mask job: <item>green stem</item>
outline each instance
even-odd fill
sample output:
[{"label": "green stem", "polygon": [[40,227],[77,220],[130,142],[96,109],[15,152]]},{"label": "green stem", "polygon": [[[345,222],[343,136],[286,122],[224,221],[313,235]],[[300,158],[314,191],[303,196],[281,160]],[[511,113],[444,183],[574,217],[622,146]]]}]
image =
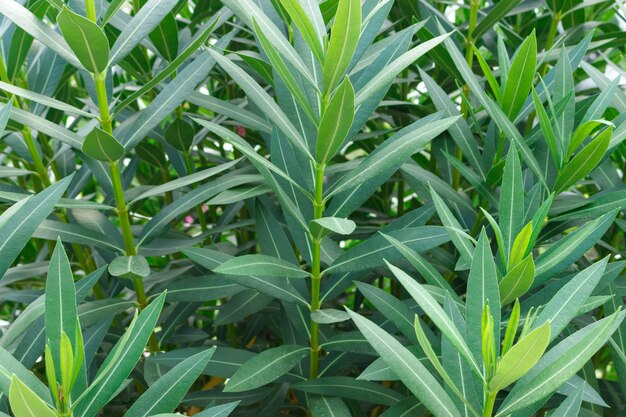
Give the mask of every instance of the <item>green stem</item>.
[{"label": "green stem", "polygon": [[[312,312],[320,308],[320,296],[321,280],[322,276],[321,272],[321,238],[312,235],[312,254],[311,277],[312,281],[311,296],[311,305],[310,310]],[[310,361],[310,379],[317,379],[319,367],[319,331],[318,324],[311,319]],[[314,219],[322,218],[324,210],[323,189],[323,182],[325,165],[316,165],[315,170],[315,184]]]},{"label": "green stem", "polygon": [[[124,243],[126,256],[130,256],[137,255],[137,250],[132,233],[128,207],[125,200],[122,180],[120,175],[119,160],[109,164],[109,166],[116,205],[116,210],[119,220]],[[94,75],[94,77],[100,114],[100,122],[103,130],[113,136],[112,119],[109,110],[105,79],[106,72]],[[134,277],[133,282],[140,311],[144,309],[148,304],[148,300],[145,291],[142,279],[139,277]],[[153,332],[149,342],[149,347],[151,352],[158,351],[158,343]]]},{"label": "green stem", "polygon": [[492,416],[496,398],[497,396],[497,392],[486,391],[482,417],[490,417]]}]

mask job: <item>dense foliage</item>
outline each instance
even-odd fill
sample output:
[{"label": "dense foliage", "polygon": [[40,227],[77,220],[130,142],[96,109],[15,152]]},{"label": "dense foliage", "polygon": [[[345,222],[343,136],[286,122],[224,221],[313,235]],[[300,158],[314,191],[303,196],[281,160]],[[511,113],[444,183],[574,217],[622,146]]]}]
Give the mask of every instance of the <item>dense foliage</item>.
[{"label": "dense foliage", "polygon": [[626,4],[621,0],[147,0],[0,0],[0,417],[195,416],[426,417],[618,416],[626,413],[626,324],[622,307],[625,294],[626,120],[625,60]]}]

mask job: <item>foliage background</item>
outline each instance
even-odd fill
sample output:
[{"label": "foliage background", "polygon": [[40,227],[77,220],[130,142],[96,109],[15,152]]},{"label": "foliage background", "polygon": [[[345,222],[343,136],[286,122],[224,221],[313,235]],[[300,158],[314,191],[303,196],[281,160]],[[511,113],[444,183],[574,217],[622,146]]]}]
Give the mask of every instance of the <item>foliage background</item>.
[{"label": "foliage background", "polygon": [[[626,94],[624,90],[626,6],[621,0],[436,1],[432,0],[223,0],[112,0],[0,0],[0,202],[0,415],[29,416],[27,407],[42,402],[37,415],[148,416],[176,411],[207,416],[293,416],[515,415],[622,415],[626,406],[626,330],[623,318],[625,229]],[[534,359],[512,349],[513,340],[533,342]],[[10,391],[25,393],[17,378],[36,396],[18,406]],[[77,377],[62,376],[68,345]],[[496,387],[505,365],[516,378]]]}]

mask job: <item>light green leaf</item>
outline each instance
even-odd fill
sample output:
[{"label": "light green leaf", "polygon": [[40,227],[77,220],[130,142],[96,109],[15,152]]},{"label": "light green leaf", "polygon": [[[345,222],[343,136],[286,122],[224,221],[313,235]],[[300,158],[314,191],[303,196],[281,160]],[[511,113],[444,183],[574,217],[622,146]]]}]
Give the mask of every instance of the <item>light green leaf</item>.
[{"label": "light green leaf", "polygon": [[56,413],[23,382],[18,377],[14,375],[12,380],[9,398],[10,405],[15,417],[56,417]]},{"label": "light green leaf", "polygon": [[566,163],[563,169],[559,174],[554,188],[555,192],[560,193],[576,183],[579,180],[583,178],[593,170],[603,158],[609,146],[613,128],[609,127],[601,133],[587,145],[578,152],[570,161]]},{"label": "light green leaf", "polygon": [[532,331],[518,341],[499,361],[495,375],[489,382],[489,389],[493,392],[497,392],[505,388],[523,376],[534,366],[544,353],[550,341],[550,323],[549,321]]},{"label": "light green leaf", "polygon": [[320,37],[308,16],[298,0],[281,0],[280,3],[285,9],[300,32],[305,41],[313,53],[318,62],[324,62],[324,52]]},{"label": "light green leaf", "polygon": [[533,259],[531,255],[528,255],[525,259],[510,270],[499,283],[500,297],[500,304],[505,305],[510,303],[524,294],[530,289],[534,280],[535,267]]},{"label": "light green leaf", "polygon": [[358,44],[361,31],[361,4],[360,0],[339,0],[337,10],[331,32],[330,40],[322,71],[324,81],[323,94],[328,97],[343,78],[352,58]]},{"label": "light green leaf", "polygon": [[618,311],[614,314],[585,327],[562,341],[545,354],[527,375],[517,383],[497,412],[496,417],[502,417],[542,400],[551,394],[578,372],[583,365],[605,344],[610,336],[624,319],[624,313]]},{"label": "light green leaf", "polygon": [[332,97],[322,116],[319,127],[316,144],[316,159],[319,164],[325,164],[330,161],[335,154],[343,145],[351,128],[354,117],[355,106],[354,105],[354,90],[348,77],[346,77]]},{"label": "light green leaf", "polygon": [[534,31],[527,37],[519,48],[511,64],[504,87],[502,109],[509,119],[513,120],[519,112],[524,104],[531,89],[533,80],[535,73],[537,49],[537,44],[535,32]]}]

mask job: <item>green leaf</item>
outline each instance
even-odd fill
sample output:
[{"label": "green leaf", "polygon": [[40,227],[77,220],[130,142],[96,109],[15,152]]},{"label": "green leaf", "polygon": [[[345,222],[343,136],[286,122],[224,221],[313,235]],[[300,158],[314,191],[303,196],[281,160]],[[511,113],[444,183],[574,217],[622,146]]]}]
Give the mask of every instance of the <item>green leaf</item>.
[{"label": "green leaf", "polygon": [[529,255],[509,271],[499,283],[500,297],[500,303],[503,305],[509,304],[526,293],[531,287],[534,280],[535,268],[533,259],[531,255]]},{"label": "green leaf", "polygon": [[499,207],[499,224],[502,234],[506,251],[510,256],[513,245],[513,241],[522,228],[524,217],[524,192],[522,174],[520,163],[515,146],[512,145],[507,156],[501,188]]},{"label": "green leaf", "polygon": [[588,299],[603,275],[607,265],[608,257],[590,266],[576,275],[560,289],[544,307],[534,323],[540,324],[546,321],[551,321],[552,340],[563,331],[573,318],[577,316],[580,309]]},{"label": "green leaf", "polygon": [[329,193],[327,198],[347,189],[352,189],[360,184],[378,176],[391,166],[400,166],[413,154],[424,147],[433,139],[445,131],[456,121],[458,117],[451,117],[438,120],[429,120],[429,123],[422,123],[418,122],[403,129],[387,140],[366,158],[354,169],[342,178]]},{"label": "green leaf", "polygon": [[447,416],[454,417],[459,417],[460,413],[446,392],[434,377],[410,351],[394,338],[372,322],[358,314],[348,310],[348,312],[361,332],[400,380],[404,383],[408,390],[432,412],[434,416],[439,417]]},{"label": "green leaf", "polygon": [[531,171],[545,184],[545,180],[543,171],[530,148],[513,123],[508,118],[506,114],[486,95],[477,79],[454,43],[449,39],[445,40],[446,47],[462,75],[464,80],[468,84],[480,103],[484,106],[486,111],[510,140],[513,141],[518,149],[522,154],[524,160]]},{"label": "green leaf", "polygon": [[489,310],[494,322],[494,340],[500,340],[500,294],[498,284],[498,277],[494,259],[485,230],[482,229],[473,257],[467,284],[466,307],[466,319],[467,323],[466,332],[467,343],[475,358],[480,358],[482,350],[482,319],[485,306],[489,303]]},{"label": "green leaf", "polygon": [[[388,243],[381,235],[374,235],[365,241],[345,252],[334,261],[331,266],[326,269],[324,273],[343,273],[361,271],[385,265],[384,264],[384,259],[392,261],[402,258],[392,243]],[[411,227],[399,230],[388,231],[388,235],[403,243],[412,249],[421,252],[426,251],[442,244],[449,240],[447,233],[440,226],[421,226],[419,227]]]},{"label": "green leaf", "polygon": [[616,313],[585,327],[562,341],[545,354],[527,375],[517,383],[498,410],[496,416],[501,417],[531,405],[547,397],[573,376],[607,341],[610,336],[624,319],[624,313],[616,312]]},{"label": "green leaf", "polygon": [[550,417],[564,417],[575,416],[579,415],[582,403],[583,397],[583,387],[581,387],[576,393],[568,396],[550,415]]},{"label": "green leaf", "polygon": [[603,158],[609,146],[613,128],[609,127],[601,133],[587,145],[578,152],[570,161],[566,163],[563,169],[559,174],[554,188],[555,192],[560,193],[576,183],[579,180],[583,178],[593,170]]},{"label": "green leaf", "polygon": [[311,319],[319,324],[331,324],[345,321],[350,319],[349,315],[345,311],[333,309],[318,309],[311,312]]},{"label": "green leaf", "polygon": [[63,37],[43,22],[18,2],[0,2],[0,14],[6,17],[31,36],[60,55],[64,60],[79,69],[83,68],[81,62],[77,59],[72,50]]},{"label": "green leaf", "polygon": [[542,133],[546,141],[552,157],[557,166],[560,167],[562,163],[562,150],[560,144],[557,140],[551,121],[547,113],[534,88],[532,90],[532,95],[535,111],[537,115]]},{"label": "green leaf", "polygon": [[258,354],[243,364],[227,383],[224,392],[240,392],[250,390],[270,383],[294,368],[299,361],[306,356],[309,351],[308,347],[293,345],[284,345],[279,347],[266,350]]},{"label": "green leaf", "polygon": [[80,348],[73,343],[76,339],[78,326],[76,292],[72,271],[62,243],[59,238],[56,244],[55,249],[50,261],[46,283],[45,312],[45,325],[46,335],[57,371],[61,362],[62,350],[62,334],[72,342],[74,350]]},{"label": "green leaf", "polygon": [[192,124],[187,122],[183,119],[177,118],[169,125],[165,131],[165,140],[173,147],[182,152],[188,152],[193,143],[195,134],[195,130]]},{"label": "green leaf", "polygon": [[[115,106],[113,113],[114,116],[130,104],[151,90],[173,73],[195,53],[207,40],[218,22],[218,16],[215,16],[206,23],[204,29],[194,36],[193,40],[185,49],[185,50],[172,61],[162,70],[158,74],[142,85],[140,89],[131,94],[121,102]],[[120,0],[120,7],[126,0]]]},{"label": "green leaf", "polygon": [[520,0],[511,0],[509,1],[502,1],[498,2],[491,8],[489,10],[486,16],[479,21],[472,33],[473,39],[478,39],[486,32],[490,29],[503,18],[520,3]]},{"label": "green leaf", "polygon": [[[316,236],[323,234],[324,230],[327,231],[336,233],[340,235],[349,235],[355,231],[356,227],[355,222],[349,219],[334,217],[322,217],[324,218],[316,219],[312,220],[310,225],[312,230],[313,235]],[[315,231],[315,227],[323,229],[323,230]]]},{"label": "green leaf", "polygon": [[604,125],[611,127],[612,123],[602,120],[590,120],[578,126],[569,144],[568,153],[569,154],[573,153],[576,150],[582,145],[585,139],[598,127]]},{"label": "green leaf", "polygon": [[310,393],[322,395],[334,395],[343,398],[386,405],[387,406],[392,405],[403,398],[398,392],[375,382],[360,380],[355,379],[351,377],[339,376],[324,377],[296,383],[292,385],[293,389]]},{"label": "green leaf", "polygon": [[309,276],[309,273],[303,270],[297,265],[291,263],[271,256],[256,254],[254,255],[248,255],[232,258],[223,263],[218,267],[214,269],[214,272],[231,275],[247,275],[270,276],[275,276],[289,278],[304,278]]},{"label": "green leaf", "polygon": [[597,218],[572,232],[551,246],[536,259],[536,277],[533,288],[543,283],[555,274],[568,266],[579,258],[601,238],[612,223],[618,211],[613,211]]},{"label": "green leaf", "polygon": [[9,398],[10,405],[15,417],[56,417],[56,413],[38,396],[24,383],[16,376],[14,375],[12,380]]},{"label": "green leaf", "polygon": [[131,323],[124,335],[116,344],[111,353],[107,356],[90,387],[82,393],[80,397],[75,401],[76,405],[75,413],[80,416],[95,415],[110,399],[119,389],[134,368],[140,358],[157,322],[165,300],[165,292],[146,307]]},{"label": "green leaf", "polygon": [[511,64],[507,77],[506,83],[504,87],[502,107],[505,114],[512,120],[518,114],[527,98],[532,86],[536,66],[537,44],[535,32],[533,31],[529,37],[527,37],[519,48]]},{"label": "green leaf", "polygon": [[34,102],[39,103],[47,107],[53,108],[68,113],[78,115],[89,118],[95,118],[98,116],[75,107],[62,101],[40,94],[36,92],[25,89],[0,81],[0,89],[12,94],[22,97]]},{"label": "green leaf", "polygon": [[87,71],[98,75],[107,69],[109,62],[109,45],[107,37],[97,24],[84,17],[73,12],[68,7],[64,7],[57,17],[57,21],[64,37],[71,49]]},{"label": "green leaf", "polygon": [[111,49],[110,64],[113,65],[118,63],[127,55],[155,29],[159,24],[170,12],[178,2],[177,0],[148,0],[139,11],[125,26]]},{"label": "green leaf", "polygon": [[312,396],[308,400],[313,417],[351,417],[352,415],[349,410],[344,401],[339,398],[326,396]]},{"label": "green leaf", "polygon": [[148,417],[159,413],[163,413],[173,411],[184,397],[189,389],[207,365],[216,348],[212,348],[189,357],[177,365],[161,377],[145,392],[136,400],[124,415],[126,417]]},{"label": "green leaf", "polygon": [[550,322],[548,321],[519,340],[500,360],[497,366],[496,373],[489,382],[489,389],[493,392],[497,392],[505,388],[523,376],[534,366],[544,353],[550,341]]},{"label": "green leaf", "polygon": [[318,115],[313,109],[307,97],[305,92],[300,86],[282,58],[269,39],[265,35],[258,25],[255,19],[253,17],[253,24],[256,35],[262,47],[270,61],[273,68],[283,81],[297,102],[314,124],[318,124]]},{"label": "green leaf", "polygon": [[262,109],[269,119],[273,121],[276,125],[287,137],[296,149],[313,160],[313,158],[309,151],[308,146],[300,133],[270,95],[254,80],[228,58],[211,49],[208,51],[211,55],[220,65],[238,84],[247,95],[249,99],[258,105]]},{"label": "green leaf", "polygon": [[355,114],[354,97],[354,90],[348,77],[346,77],[330,100],[322,116],[319,127],[316,144],[316,159],[319,164],[325,164],[330,161],[335,154],[343,145],[352,126]]},{"label": "green leaf", "polygon": [[448,292],[450,295],[455,296],[456,294],[454,290],[441,274],[423,257],[418,253],[410,249],[407,245],[388,235],[381,232],[381,235],[397,249],[411,264],[422,276],[428,284],[439,287],[443,290]]},{"label": "green leaf", "polygon": [[3,213],[0,217],[0,252],[2,255],[0,258],[0,277],[2,277],[6,271],[27,243],[38,226],[51,212],[71,182],[73,175],[70,175],[54,184],[38,194],[23,200],[14,205]]},{"label": "green leaf", "polygon": [[114,259],[111,263],[108,268],[109,273],[113,276],[131,279],[135,277],[147,278],[150,274],[150,267],[146,258],[139,255],[134,255],[132,256],[121,256]]},{"label": "green leaf", "polygon": [[322,40],[302,6],[298,0],[281,0],[280,3],[283,6],[302,35],[305,41],[313,53],[318,62],[324,62],[324,52],[322,44]]},{"label": "green leaf", "polygon": [[120,159],[124,156],[125,150],[123,146],[111,135],[98,127],[94,127],[88,135],[86,136],[82,146],[82,150],[86,155],[99,161],[111,163]]},{"label": "green leaf", "polygon": [[323,93],[326,97],[331,93],[343,78],[357,47],[361,31],[361,2],[358,0],[339,0],[337,10],[331,32],[330,40],[322,71],[324,83]]},{"label": "green leaf", "polygon": [[470,364],[472,370],[478,377],[482,378],[482,371],[475,359],[464,339],[455,325],[445,313],[443,309],[425,288],[401,270],[388,263],[387,265],[391,271],[426,314],[456,348],[464,359]]}]

